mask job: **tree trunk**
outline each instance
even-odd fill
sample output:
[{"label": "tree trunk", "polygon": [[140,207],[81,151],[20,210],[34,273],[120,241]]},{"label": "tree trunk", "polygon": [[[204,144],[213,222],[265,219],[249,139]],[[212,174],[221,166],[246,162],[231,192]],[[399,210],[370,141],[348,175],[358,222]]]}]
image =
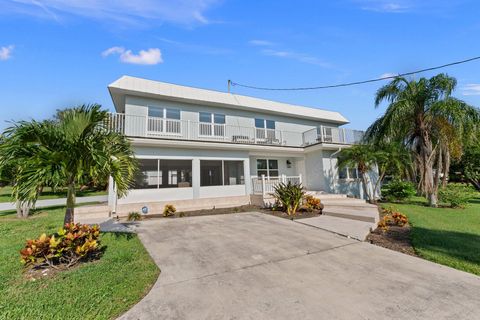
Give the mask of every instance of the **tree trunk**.
[{"label": "tree trunk", "polygon": [[369,181],[368,180],[367,174],[363,172],[361,172],[361,176],[363,184],[364,194],[366,195],[367,199],[367,201],[371,203],[375,203],[375,201],[372,197],[369,191],[368,184]]},{"label": "tree trunk", "polygon": [[19,202],[17,199],[16,204],[17,217],[23,219],[28,218],[30,209],[28,205],[29,204]]},{"label": "tree trunk", "polygon": [[472,185],[476,190],[480,192],[480,180],[471,179],[467,179]]},{"label": "tree trunk", "polygon": [[75,222],[74,221],[74,217],[75,197],[75,185],[74,183],[70,183],[67,188],[67,199],[65,216],[64,220],[64,224],[71,223]]}]

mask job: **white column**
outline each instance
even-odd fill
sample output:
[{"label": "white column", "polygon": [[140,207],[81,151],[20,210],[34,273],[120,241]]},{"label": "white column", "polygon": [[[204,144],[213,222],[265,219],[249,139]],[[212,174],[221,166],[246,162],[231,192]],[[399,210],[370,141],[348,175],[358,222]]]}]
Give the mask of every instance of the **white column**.
[{"label": "white column", "polygon": [[252,179],[250,173],[250,158],[249,160],[248,158],[243,161],[244,167],[244,175],[245,189],[246,195],[252,194]]},{"label": "white column", "polygon": [[265,191],[266,186],[265,179],[265,175],[263,175],[261,176],[262,186],[262,194],[263,198],[264,198],[266,194],[266,189]]},{"label": "white column", "polygon": [[200,159],[196,158],[195,157],[192,161],[192,178],[193,198],[197,200],[200,196]]}]

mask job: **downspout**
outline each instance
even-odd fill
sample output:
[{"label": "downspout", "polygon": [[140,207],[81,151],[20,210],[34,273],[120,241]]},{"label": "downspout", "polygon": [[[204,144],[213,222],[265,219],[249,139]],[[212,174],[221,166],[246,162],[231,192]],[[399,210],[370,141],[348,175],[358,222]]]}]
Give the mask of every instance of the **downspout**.
[{"label": "downspout", "polygon": [[332,181],[333,189],[336,193],[336,181],[334,173],[333,164],[333,157],[339,153],[342,149],[343,148],[339,147],[338,150],[331,154],[329,158],[330,158],[331,169],[332,177]]}]

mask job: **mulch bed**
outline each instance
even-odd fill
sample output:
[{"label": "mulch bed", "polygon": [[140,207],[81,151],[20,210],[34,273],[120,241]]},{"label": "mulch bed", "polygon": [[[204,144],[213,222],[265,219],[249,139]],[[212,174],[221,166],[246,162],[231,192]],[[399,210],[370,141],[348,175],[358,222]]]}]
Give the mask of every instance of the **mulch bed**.
[{"label": "mulch bed", "polygon": [[170,216],[164,217],[163,214],[149,214],[141,216],[145,219],[154,218],[162,218],[167,219],[187,217],[202,216],[212,215],[227,214],[255,211],[259,211],[260,209],[259,207],[251,205],[245,205],[243,206],[233,207],[227,208],[223,208],[207,209],[191,211],[179,211]]},{"label": "mulch bed", "polygon": [[[379,246],[414,256],[417,256],[412,245],[411,240],[411,228],[408,224],[402,227],[398,226],[389,226],[387,231],[385,231],[381,228],[377,228],[368,235],[366,241]],[[380,220],[386,215],[379,208],[380,212]]]}]

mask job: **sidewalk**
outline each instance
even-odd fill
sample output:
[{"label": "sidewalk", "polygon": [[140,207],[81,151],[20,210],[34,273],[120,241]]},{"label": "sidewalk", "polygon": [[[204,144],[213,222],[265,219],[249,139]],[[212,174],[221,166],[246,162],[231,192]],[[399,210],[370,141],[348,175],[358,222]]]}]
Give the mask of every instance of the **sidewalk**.
[{"label": "sidewalk", "polygon": [[[54,206],[61,206],[66,204],[66,198],[60,198],[56,199],[37,200],[35,207],[38,208]],[[82,203],[97,202],[105,202],[109,199],[107,195],[102,195],[98,196],[76,197],[76,204]],[[16,210],[15,203],[0,203],[0,211]]]}]

